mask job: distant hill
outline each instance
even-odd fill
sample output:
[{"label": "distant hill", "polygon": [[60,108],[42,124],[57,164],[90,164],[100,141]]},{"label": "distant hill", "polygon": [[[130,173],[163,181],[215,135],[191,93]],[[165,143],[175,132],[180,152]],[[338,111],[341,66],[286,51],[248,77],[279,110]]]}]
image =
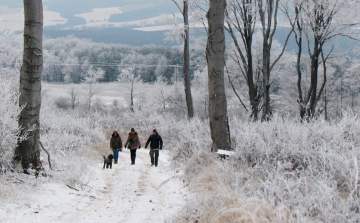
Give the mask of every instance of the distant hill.
[{"label": "distant hill", "polygon": [[[109,44],[111,43],[120,44],[124,44],[134,46],[140,46],[153,44],[161,46],[165,46],[169,47],[181,44],[176,42],[164,41],[166,31],[141,31],[128,28],[112,28],[94,29],[72,30],[57,30],[46,28],[44,30],[44,35],[49,38],[54,38],[65,37],[71,35],[78,38],[84,38],[92,40],[94,42],[101,43],[101,42]],[[359,47],[359,42],[344,37],[340,37],[333,40],[331,43],[327,44],[326,48],[329,49],[334,45],[334,52],[346,52],[356,47]],[[275,39],[284,44],[288,30],[287,28],[279,28],[275,35]],[[202,28],[193,28],[191,32],[191,38],[205,38],[204,33]],[[290,39],[286,51],[297,51],[297,46],[292,36]],[[227,42],[232,41],[230,36],[227,34]],[[307,49],[304,48],[303,53],[307,53]],[[303,47],[307,44],[304,39]],[[356,56],[353,52],[352,56]]]},{"label": "distant hill", "polygon": [[105,28],[107,29],[87,30],[58,30],[44,29],[44,35],[49,38],[54,38],[65,37],[71,35],[78,38],[84,38],[92,40],[93,42],[110,44],[108,43],[123,44],[137,46],[148,45],[152,44],[164,46],[173,46],[178,44],[164,41],[165,38],[164,31],[159,31],[149,32],[139,31],[128,28]]}]

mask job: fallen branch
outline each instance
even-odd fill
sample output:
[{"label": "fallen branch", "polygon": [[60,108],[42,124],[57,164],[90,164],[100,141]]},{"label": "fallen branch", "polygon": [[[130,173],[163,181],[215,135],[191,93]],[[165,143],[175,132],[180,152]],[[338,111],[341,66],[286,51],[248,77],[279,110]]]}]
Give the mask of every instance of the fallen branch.
[{"label": "fallen branch", "polygon": [[51,162],[50,158],[50,154],[49,153],[45,148],[41,142],[40,140],[40,144],[43,150],[47,153],[48,157],[48,161],[50,169],[52,170]]},{"label": "fallen branch", "polygon": [[67,184],[65,185],[71,189],[78,191],[79,191],[79,190]]}]

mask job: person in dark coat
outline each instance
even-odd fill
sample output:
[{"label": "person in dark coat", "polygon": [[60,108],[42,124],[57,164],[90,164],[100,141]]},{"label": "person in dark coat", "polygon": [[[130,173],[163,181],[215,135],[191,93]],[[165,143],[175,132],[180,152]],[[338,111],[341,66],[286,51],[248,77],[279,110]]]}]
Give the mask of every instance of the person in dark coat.
[{"label": "person in dark coat", "polygon": [[118,160],[118,157],[119,151],[122,151],[122,142],[121,138],[118,133],[117,131],[114,131],[110,140],[110,148],[112,149],[114,158],[114,164],[117,164]]},{"label": "person in dark coat", "polygon": [[145,146],[146,149],[148,145],[150,142],[150,150],[149,154],[151,158],[151,166],[155,165],[156,168],[158,165],[159,149],[162,150],[163,144],[163,142],[161,137],[157,132],[155,128],[153,131],[153,133],[148,139]]},{"label": "person in dark coat", "polygon": [[139,133],[135,132],[134,128],[131,128],[131,132],[128,134],[128,138],[125,144],[125,147],[129,149],[130,149],[131,153],[131,165],[135,165],[136,154],[136,150],[141,148],[140,140],[139,139],[138,134]]}]

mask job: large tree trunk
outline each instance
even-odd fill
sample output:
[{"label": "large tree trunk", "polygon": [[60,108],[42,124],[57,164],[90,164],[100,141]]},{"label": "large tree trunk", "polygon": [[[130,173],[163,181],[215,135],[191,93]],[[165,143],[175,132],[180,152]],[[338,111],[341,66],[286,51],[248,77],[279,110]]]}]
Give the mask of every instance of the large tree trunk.
[{"label": "large tree trunk", "polygon": [[194,116],[194,110],[192,97],[191,90],[190,69],[190,63],[189,36],[189,30],[188,9],[188,0],[183,0],[184,6],[183,10],[184,28],[185,33],[184,38],[184,66],[183,64],[184,76],[185,94],[188,113],[188,118],[193,118]]},{"label": "large tree trunk", "polygon": [[219,149],[230,150],[230,136],[227,113],[227,103],[225,90],[224,71],[225,42],[224,25],[224,12],[226,5],[226,0],[210,0],[210,5],[208,13],[207,11],[208,27],[208,37],[206,51],[206,55],[208,67],[208,79],[209,101],[209,116],[211,136],[213,143],[212,148],[212,152],[217,152]]},{"label": "large tree trunk", "polygon": [[40,168],[40,118],[41,96],[41,80],[43,64],[42,46],[43,24],[43,15],[42,0],[24,0],[24,13],[25,19],[24,38],[23,64],[20,73],[20,92],[19,105],[24,108],[20,114],[18,123],[22,128],[22,134],[27,134],[28,138],[24,141],[19,140],[15,152],[15,160],[20,161],[24,169],[27,170],[31,165],[36,168]]}]

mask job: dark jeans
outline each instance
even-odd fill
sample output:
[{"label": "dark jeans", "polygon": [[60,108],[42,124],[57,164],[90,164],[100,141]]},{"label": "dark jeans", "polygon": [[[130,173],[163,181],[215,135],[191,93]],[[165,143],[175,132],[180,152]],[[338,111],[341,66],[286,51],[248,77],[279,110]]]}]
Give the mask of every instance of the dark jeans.
[{"label": "dark jeans", "polygon": [[131,160],[133,164],[135,164],[136,154],[136,150],[138,149],[133,149],[129,150],[131,151]]},{"label": "dark jeans", "polygon": [[113,150],[113,152],[114,160],[118,160],[119,149],[115,149],[117,150]]},{"label": "dark jeans", "polygon": [[157,165],[158,165],[159,149],[153,150],[155,149],[150,149],[149,156],[150,154],[151,159],[151,163]]}]

